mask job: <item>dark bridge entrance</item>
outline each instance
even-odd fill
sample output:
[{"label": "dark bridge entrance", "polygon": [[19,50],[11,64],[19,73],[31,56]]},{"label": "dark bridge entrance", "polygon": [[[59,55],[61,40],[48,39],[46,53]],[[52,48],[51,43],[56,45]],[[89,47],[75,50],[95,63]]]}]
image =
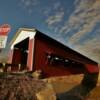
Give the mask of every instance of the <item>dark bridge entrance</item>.
[{"label": "dark bridge entrance", "polygon": [[[27,64],[28,48],[29,40],[29,38],[26,38],[26,39],[22,41],[14,46],[14,50],[13,53],[14,51],[13,56],[12,64],[14,64],[16,65],[12,67],[13,72],[14,71],[18,70],[24,70],[26,68]],[[17,65],[18,65],[18,66],[17,67]],[[20,69],[19,68],[20,66]]]}]

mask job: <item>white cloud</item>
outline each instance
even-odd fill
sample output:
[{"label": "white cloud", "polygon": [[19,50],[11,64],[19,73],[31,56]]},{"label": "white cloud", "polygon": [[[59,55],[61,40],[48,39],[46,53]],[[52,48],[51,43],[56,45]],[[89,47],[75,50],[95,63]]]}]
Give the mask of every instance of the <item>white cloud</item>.
[{"label": "white cloud", "polygon": [[77,30],[77,33],[73,33],[75,34],[69,39],[69,43],[74,44],[78,42],[80,38],[84,36],[86,34],[92,31],[95,26],[99,21],[100,23],[100,0],[90,0],[92,1],[88,0],[75,0],[78,2],[75,2],[75,10],[69,18],[69,19],[65,24],[60,30],[60,32],[66,34],[71,31]]},{"label": "white cloud", "polygon": [[38,4],[38,0],[21,0],[21,2],[27,6],[34,5]]},{"label": "white cloud", "polygon": [[21,0],[20,3],[20,5],[24,8],[30,13],[32,13],[33,9],[33,7],[38,5],[39,1],[40,0]]},{"label": "white cloud", "polygon": [[46,21],[46,23],[50,26],[54,24],[62,21],[64,14],[64,12],[60,11],[62,12],[58,12],[54,15],[50,16],[49,17]]},{"label": "white cloud", "polygon": [[51,29],[55,31],[53,32],[57,32],[60,25],[59,22],[60,24],[63,20],[65,14],[64,9],[64,8],[61,3],[60,1],[56,1],[58,2],[54,2],[52,5],[52,6],[47,7],[47,9],[45,9],[44,14],[45,14],[47,18],[46,18],[45,22],[48,26],[50,30]]},{"label": "white cloud", "polygon": [[48,6],[48,8],[46,8],[43,12],[44,15],[48,17],[50,12],[51,12],[51,10]]},{"label": "white cloud", "polygon": [[81,52],[81,53],[86,55],[88,57],[98,62],[99,64],[100,62],[100,42],[99,38],[94,38],[94,39],[87,41],[84,45],[80,45],[76,46],[76,50]]},{"label": "white cloud", "polygon": [[88,40],[83,43],[85,44],[79,45],[81,44],[76,45],[75,49],[78,51],[81,51],[79,52],[94,60],[98,62],[99,64],[100,62],[100,29],[98,29],[93,33],[95,34],[94,38]]},{"label": "white cloud", "polygon": [[61,3],[60,2],[56,2],[54,5],[54,9],[56,10],[60,8],[61,7]]}]

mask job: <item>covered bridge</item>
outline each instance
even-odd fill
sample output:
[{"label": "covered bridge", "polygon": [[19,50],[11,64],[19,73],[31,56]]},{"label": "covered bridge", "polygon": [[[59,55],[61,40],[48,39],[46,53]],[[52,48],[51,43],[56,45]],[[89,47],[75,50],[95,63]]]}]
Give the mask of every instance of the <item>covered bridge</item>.
[{"label": "covered bridge", "polygon": [[[14,71],[18,70],[26,70],[31,71],[40,70],[42,71],[44,76],[46,77],[57,76],[68,75],[73,74],[90,73],[97,73],[99,72],[98,65],[96,62],[90,59],[75,51],[66,46],[59,42],[33,28],[34,29],[24,28],[20,28],[15,35],[10,44],[9,61],[9,63],[17,65],[17,66],[12,66],[11,70]],[[19,67],[20,65],[20,69],[19,68]]]}]

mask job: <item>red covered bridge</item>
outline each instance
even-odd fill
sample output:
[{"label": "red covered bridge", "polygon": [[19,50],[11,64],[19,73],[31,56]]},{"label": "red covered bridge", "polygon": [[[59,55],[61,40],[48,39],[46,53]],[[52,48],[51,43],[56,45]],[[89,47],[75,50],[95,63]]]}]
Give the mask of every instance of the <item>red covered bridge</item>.
[{"label": "red covered bridge", "polygon": [[[10,44],[11,45],[10,52],[9,62],[13,64],[18,64],[21,66],[20,70],[22,70],[26,69],[29,71],[41,70],[43,73],[45,77],[58,76],[74,74],[87,73],[94,74],[94,73],[98,74],[99,73],[98,64],[94,61],[73,50],[57,41],[46,35],[42,33],[35,29],[20,28],[16,34],[15,35],[13,39]],[[12,69],[12,71],[19,70],[18,67],[19,66],[14,66],[10,69]]]}]

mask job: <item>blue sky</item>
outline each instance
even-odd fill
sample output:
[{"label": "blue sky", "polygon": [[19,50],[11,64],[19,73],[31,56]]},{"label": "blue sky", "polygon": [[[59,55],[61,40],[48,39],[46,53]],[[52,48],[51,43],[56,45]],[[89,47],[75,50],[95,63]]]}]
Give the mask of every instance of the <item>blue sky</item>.
[{"label": "blue sky", "polygon": [[100,62],[100,0],[8,0],[10,1],[4,0],[0,0],[0,25],[7,23],[11,25],[11,32],[9,33],[7,45],[9,43],[18,29],[18,28],[23,27],[31,28],[34,27],[46,34],[47,34],[56,39],[60,41],[66,45],[94,60],[98,62]]}]

